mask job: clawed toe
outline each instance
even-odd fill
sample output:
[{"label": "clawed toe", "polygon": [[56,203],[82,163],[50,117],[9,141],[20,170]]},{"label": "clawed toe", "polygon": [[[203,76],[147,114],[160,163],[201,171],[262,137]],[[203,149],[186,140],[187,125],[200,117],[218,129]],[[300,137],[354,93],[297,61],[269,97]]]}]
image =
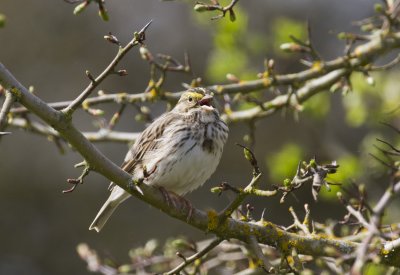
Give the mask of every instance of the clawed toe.
[{"label": "clawed toe", "polygon": [[193,214],[193,208],[192,204],[188,200],[181,196],[180,196],[173,192],[167,190],[163,187],[160,186],[159,189],[162,194],[164,199],[166,202],[168,206],[172,206],[177,209],[180,205],[184,205],[184,207],[189,209],[188,215],[187,216],[186,221],[189,222]]}]

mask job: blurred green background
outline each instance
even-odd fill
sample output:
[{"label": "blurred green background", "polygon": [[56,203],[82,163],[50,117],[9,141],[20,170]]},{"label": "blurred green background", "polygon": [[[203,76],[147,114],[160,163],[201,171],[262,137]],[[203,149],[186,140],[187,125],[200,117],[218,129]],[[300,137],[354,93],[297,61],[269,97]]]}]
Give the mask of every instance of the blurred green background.
[{"label": "blurred green background", "polygon": [[[237,21],[233,23],[226,19],[211,22],[209,13],[194,14],[192,1],[106,1],[111,21],[105,23],[97,16],[97,9],[93,4],[77,17],[72,14],[74,6],[59,0],[0,0],[0,13],[6,16],[4,27],[0,29],[0,61],[26,86],[33,85],[38,96],[49,102],[73,99],[88,83],[84,70],[89,69],[94,75],[100,72],[114,56],[117,47],[103,40],[103,36],[110,31],[123,42],[129,41],[134,31],[138,30],[151,19],[155,20],[147,33],[147,46],[154,53],[166,53],[182,61],[185,50],[190,54],[194,75],[202,77],[205,84],[227,83],[226,74],[233,73],[241,79],[254,79],[263,69],[263,58],[276,58],[276,69],[280,74],[306,69],[298,61],[300,56],[284,53],[279,50],[279,44],[289,41],[289,34],[304,38],[306,34],[306,21],[311,23],[315,47],[326,60],[342,54],[344,43],[336,38],[337,33],[344,31],[359,31],[353,22],[373,15],[373,1],[359,0],[324,1],[297,0],[241,1],[237,8]],[[78,243],[85,242],[120,263],[127,262],[129,248],[144,244],[148,238],[164,239],[185,234],[195,241],[207,237],[203,233],[169,217],[137,200],[130,199],[120,207],[100,234],[88,231],[88,226],[107,196],[108,181],[93,173],[71,194],[60,193],[67,187],[66,179],[79,176],[80,172],[72,167],[82,159],[77,153],[69,150],[63,155],[59,153],[55,145],[44,138],[11,128],[13,135],[2,138],[0,145],[0,274],[86,274],[85,263],[78,258],[75,249]],[[342,167],[332,180],[346,184],[352,179],[366,183],[369,190],[378,196],[387,185],[384,169],[368,156],[378,136],[397,144],[399,139],[379,122],[386,121],[398,125],[398,109],[400,100],[398,71],[394,71],[374,74],[375,86],[369,87],[362,75],[352,76],[354,91],[344,97],[339,93],[326,93],[318,95],[305,104],[305,111],[299,114],[299,119],[291,112],[280,112],[257,123],[255,152],[264,173],[263,187],[271,188],[271,184],[281,184],[284,179],[292,175],[299,160],[308,160],[314,156],[320,161],[337,160]],[[247,124],[230,124],[230,135],[219,169],[203,187],[187,197],[200,209],[223,208],[231,199],[228,193],[218,197],[208,190],[224,180],[235,186],[245,186],[251,177],[251,168],[242,156],[242,151],[235,143],[244,143],[243,138],[248,132]],[[294,206],[302,216],[304,202],[310,202],[313,219],[322,223],[329,217],[341,219],[345,212],[335,198],[335,192],[323,191],[319,204],[313,203],[310,188],[305,188],[287,199],[286,204],[279,204],[279,198],[253,198],[256,217],[266,208],[265,218],[279,224],[286,225],[292,223],[287,207]],[[146,88],[149,77],[149,67],[135,48],[124,60],[120,67],[129,70],[127,77],[111,77],[100,87],[108,92],[120,92],[139,93]],[[124,144],[104,143],[95,145],[117,164],[121,162],[127,149]],[[145,126],[134,121],[135,108],[129,105],[117,129],[127,131],[139,131]],[[182,90],[181,82],[190,82],[192,75],[169,74],[165,88],[171,91]],[[82,130],[94,130],[93,120],[80,110],[74,117],[75,124]],[[119,107],[115,105],[103,106],[108,119]],[[164,111],[164,104],[150,105],[156,115]],[[399,220],[399,214],[391,211],[386,220]]]}]

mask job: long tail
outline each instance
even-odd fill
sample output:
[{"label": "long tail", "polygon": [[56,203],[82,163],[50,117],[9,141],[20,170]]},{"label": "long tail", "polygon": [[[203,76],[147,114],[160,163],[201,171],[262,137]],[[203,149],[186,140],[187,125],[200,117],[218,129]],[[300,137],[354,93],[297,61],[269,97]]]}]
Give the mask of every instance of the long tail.
[{"label": "long tail", "polygon": [[89,230],[96,230],[97,232],[101,232],[100,231],[108,220],[115,210],[119,205],[120,204],[128,198],[130,197],[130,194],[126,192],[121,188],[117,186],[114,186],[112,191],[109,197],[102,207],[93,221],[89,228]]}]

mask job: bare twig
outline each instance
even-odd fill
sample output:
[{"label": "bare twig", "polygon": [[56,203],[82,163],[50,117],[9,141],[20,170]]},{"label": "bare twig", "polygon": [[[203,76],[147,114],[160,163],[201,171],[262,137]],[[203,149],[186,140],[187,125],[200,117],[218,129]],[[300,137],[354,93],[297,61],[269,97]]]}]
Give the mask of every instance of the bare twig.
[{"label": "bare twig", "polygon": [[80,95],[74,100],[65,108],[64,107],[63,112],[69,116],[77,109],[92,92],[104,79],[115,71],[115,68],[123,57],[128,53],[130,49],[139,44],[143,42],[145,38],[145,31],[150,25],[152,21],[149,21],[139,32],[135,32],[133,39],[125,46],[123,47],[120,46],[117,54],[115,57],[103,72],[99,76],[95,78],[87,71],[87,75],[91,81],[90,83]]},{"label": "bare twig", "polygon": [[63,189],[62,193],[69,193],[73,192],[78,185],[83,183],[84,178],[88,175],[91,169],[89,165],[86,161],[82,161],[84,162],[79,163],[74,166],[76,168],[84,166],[83,170],[81,174],[78,178],[74,179],[67,179],[67,182],[73,185],[70,189],[64,190]]},{"label": "bare twig", "polygon": [[[81,132],[89,141],[94,142],[110,142],[130,143],[135,141],[140,133],[124,132],[106,129],[101,129],[95,132]],[[12,127],[22,129],[37,134],[42,135],[46,137],[62,138],[59,133],[51,127],[38,122],[33,121],[29,121],[25,119],[19,118],[14,118],[8,123]]]},{"label": "bare twig", "polygon": [[[381,219],[385,210],[392,200],[396,194],[400,193],[400,182],[390,185],[386,190],[373,209],[372,215],[369,223],[371,227],[379,228],[381,223]],[[367,253],[370,244],[373,238],[377,234],[376,230],[370,230],[365,238],[357,250],[356,255],[356,259],[352,267],[352,274],[356,275],[361,274],[362,267],[363,267],[368,256]],[[391,250],[390,253],[395,253],[395,250]],[[388,252],[384,250],[383,253]]]},{"label": "bare twig", "polygon": [[197,3],[194,8],[194,10],[199,12],[210,11],[219,11],[222,13],[219,15],[215,16],[211,18],[212,20],[219,19],[223,17],[225,17],[226,13],[229,12],[230,18],[231,21],[235,21],[236,17],[233,9],[236,4],[237,4],[239,0],[231,0],[230,5],[229,3],[226,7],[220,5],[217,1],[213,1],[213,4],[208,4],[201,2],[197,2]]},{"label": "bare twig", "polygon": [[220,244],[223,240],[223,239],[218,238],[214,240],[202,250],[187,258],[185,258],[184,262],[179,265],[175,268],[163,274],[166,274],[164,275],[180,274],[180,270],[181,271],[186,267],[198,259],[202,258],[205,255],[209,252],[214,248]]},{"label": "bare twig", "polygon": [[[245,81],[237,83],[222,85],[213,85],[206,88],[215,91],[216,95],[225,94],[248,93],[281,85],[290,85],[294,83],[303,83],[315,78],[315,82],[311,82],[301,88],[296,92],[300,103],[319,92],[331,86],[342,77],[350,73],[352,69],[369,64],[382,54],[400,46],[400,32],[394,33],[389,37],[378,32],[373,36],[364,44],[360,45],[354,49],[354,51],[345,56],[340,57],[333,60],[324,62],[320,69],[311,68],[297,73],[280,75],[276,74],[261,79]],[[283,95],[264,103],[262,108],[258,106],[248,110],[240,112],[236,112],[232,115],[226,114],[225,119],[233,122],[266,116],[274,113],[276,108],[283,107],[287,100],[287,95]],[[149,101],[152,99],[152,95],[148,93],[128,94],[124,93],[115,93],[117,94],[104,95],[86,99],[85,102],[88,106],[108,102],[126,102]],[[163,98],[169,101],[175,101],[179,98],[183,91],[175,93],[164,93]],[[50,103],[50,106],[59,110],[72,104],[71,100],[66,102]],[[26,108],[13,108],[12,113],[22,113],[27,112]]]},{"label": "bare twig", "polygon": [[253,236],[249,236],[248,240],[248,244],[249,244],[253,252],[261,263],[261,267],[266,271],[270,270],[273,266],[264,254],[262,250],[262,249],[258,243],[256,238]]},{"label": "bare twig", "polygon": [[294,226],[298,227],[301,230],[307,235],[310,235],[311,233],[308,227],[305,223],[300,222],[297,215],[294,210],[293,207],[289,207],[289,211],[291,214],[294,220]]},{"label": "bare twig", "polygon": [[15,98],[11,92],[6,89],[5,92],[5,99],[2,107],[0,111],[0,132],[4,130],[5,130],[6,127],[8,123],[7,121],[8,117],[7,117],[10,111],[11,107],[15,100]]}]

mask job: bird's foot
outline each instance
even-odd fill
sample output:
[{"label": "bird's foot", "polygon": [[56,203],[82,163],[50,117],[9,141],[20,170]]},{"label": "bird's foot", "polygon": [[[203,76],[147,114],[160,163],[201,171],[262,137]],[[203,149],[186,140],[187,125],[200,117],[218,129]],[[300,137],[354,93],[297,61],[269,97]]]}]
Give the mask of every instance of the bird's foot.
[{"label": "bird's foot", "polygon": [[164,187],[159,186],[159,189],[162,194],[164,199],[168,205],[168,206],[172,206],[177,209],[179,209],[182,207],[188,209],[188,214],[185,221],[189,222],[193,214],[193,206],[190,201],[189,201],[183,197],[171,191],[166,190]]}]

